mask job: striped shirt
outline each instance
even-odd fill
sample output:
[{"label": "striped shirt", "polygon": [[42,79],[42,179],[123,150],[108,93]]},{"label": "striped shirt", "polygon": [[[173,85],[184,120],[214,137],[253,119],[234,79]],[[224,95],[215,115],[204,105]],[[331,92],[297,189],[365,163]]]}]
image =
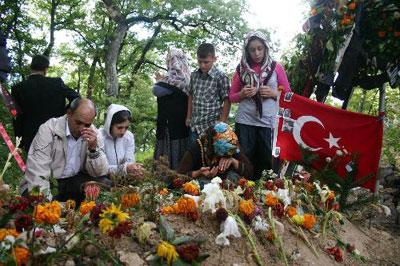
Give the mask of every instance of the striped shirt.
[{"label": "striped shirt", "polygon": [[192,95],[192,113],[190,125],[193,131],[200,135],[208,128],[216,123],[220,118],[221,113],[224,100],[227,98],[230,86],[230,82],[227,76],[220,70],[213,66],[207,74],[203,74],[199,69],[193,72],[192,71],[190,82],[189,94]]}]

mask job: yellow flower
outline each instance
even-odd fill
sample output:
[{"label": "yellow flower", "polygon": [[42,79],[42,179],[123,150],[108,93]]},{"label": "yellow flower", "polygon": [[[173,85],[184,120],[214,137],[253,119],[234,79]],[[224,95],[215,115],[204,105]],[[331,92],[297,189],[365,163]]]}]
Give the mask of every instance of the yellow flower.
[{"label": "yellow flower", "polygon": [[53,202],[41,204],[36,206],[34,213],[34,217],[36,221],[37,222],[41,224],[45,223],[46,224],[51,224],[51,225],[55,224],[59,221],[61,214],[61,206],[59,202],[57,201],[51,201]]},{"label": "yellow flower", "polygon": [[295,215],[291,218],[293,222],[297,225],[303,225],[304,223],[304,216],[300,215],[296,215],[298,214]]},{"label": "yellow flower", "polygon": [[65,209],[68,210],[74,210],[76,206],[76,204],[75,200],[70,199],[66,201],[65,205]]},{"label": "yellow flower", "polygon": [[99,229],[100,227],[101,232],[105,234],[114,229],[115,225],[114,225],[113,221],[110,220],[106,218],[104,218],[100,220],[99,225]]},{"label": "yellow flower", "polygon": [[254,212],[255,208],[254,204],[252,200],[252,199],[248,200],[241,200],[239,204],[239,211],[248,216],[249,216]]},{"label": "yellow flower", "polygon": [[10,229],[2,228],[0,230],[0,241],[2,241],[6,238],[5,237],[9,235],[14,237],[18,237],[19,233],[14,229]]},{"label": "yellow flower", "polygon": [[105,218],[114,220],[116,218],[118,222],[122,222],[128,219],[129,217],[130,216],[126,213],[120,210],[120,208],[115,206],[113,203],[112,205],[105,209],[100,215],[101,218]]},{"label": "yellow flower", "polygon": [[254,187],[255,186],[255,182],[253,181],[247,181],[247,187]]},{"label": "yellow flower", "polygon": [[82,202],[80,207],[80,211],[81,215],[84,215],[90,212],[96,205],[97,204],[93,201],[88,201],[90,202]]},{"label": "yellow flower", "polygon": [[124,194],[121,199],[122,206],[125,208],[130,208],[134,207],[140,202],[140,198],[138,193],[130,193],[128,194]]},{"label": "yellow flower", "polygon": [[157,248],[157,255],[166,259],[169,266],[170,265],[172,264],[172,262],[176,261],[179,255],[178,254],[174,246],[165,241],[162,241]]}]

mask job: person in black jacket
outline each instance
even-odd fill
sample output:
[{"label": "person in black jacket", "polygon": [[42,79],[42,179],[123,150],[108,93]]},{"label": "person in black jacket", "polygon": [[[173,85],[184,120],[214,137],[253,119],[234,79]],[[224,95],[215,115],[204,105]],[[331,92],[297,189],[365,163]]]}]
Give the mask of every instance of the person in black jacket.
[{"label": "person in black jacket", "polygon": [[63,116],[66,112],[66,98],[70,102],[74,99],[81,96],[77,92],[66,86],[61,78],[46,77],[49,66],[49,59],[42,55],[37,55],[32,58],[31,67],[31,73],[28,78],[12,87],[12,96],[20,108],[21,112],[17,116],[14,122],[14,127],[15,135],[22,138],[22,143],[24,150],[28,152],[32,141],[40,126],[50,118]]}]

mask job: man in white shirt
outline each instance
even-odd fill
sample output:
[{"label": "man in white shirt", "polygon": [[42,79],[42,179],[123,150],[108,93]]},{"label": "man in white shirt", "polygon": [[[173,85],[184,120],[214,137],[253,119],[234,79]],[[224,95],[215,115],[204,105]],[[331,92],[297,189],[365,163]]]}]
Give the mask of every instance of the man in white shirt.
[{"label": "man in white shirt", "polygon": [[58,187],[58,194],[55,198],[60,201],[65,201],[69,199],[74,199],[79,203],[85,198],[80,186],[84,183],[91,180],[111,184],[110,180],[106,177],[108,170],[108,165],[104,150],[103,140],[97,135],[97,130],[92,123],[96,115],[96,109],[94,103],[87,99],[77,98],[72,102],[67,114],[61,117],[50,119],[40,126],[39,130],[35,137],[29,150],[27,161],[27,168],[24,178],[21,183],[20,188],[21,192],[30,191],[34,187],[38,186],[42,192],[51,197],[49,179],[51,176],[57,179]]}]

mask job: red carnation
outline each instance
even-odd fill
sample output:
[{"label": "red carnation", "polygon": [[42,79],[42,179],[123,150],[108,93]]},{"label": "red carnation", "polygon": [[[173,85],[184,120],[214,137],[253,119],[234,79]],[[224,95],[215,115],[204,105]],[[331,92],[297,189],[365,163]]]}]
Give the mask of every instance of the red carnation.
[{"label": "red carnation", "polygon": [[245,200],[248,200],[254,198],[254,192],[252,187],[246,187],[246,189],[244,191],[243,195]]},{"label": "red carnation", "polygon": [[280,202],[273,207],[273,212],[274,216],[279,217],[277,218],[282,218],[284,214],[284,207],[282,203]]},{"label": "red carnation", "polygon": [[264,185],[267,190],[274,190],[274,182],[272,180],[268,180],[265,184],[266,185]]},{"label": "red carnation", "polygon": [[99,216],[106,207],[103,203],[99,203],[94,207],[93,208],[90,213],[90,220],[93,224],[98,225],[100,218]]},{"label": "red carnation", "polygon": [[173,180],[173,184],[172,184],[175,189],[180,188],[182,187],[185,182],[181,179],[180,178],[176,178]]},{"label": "red carnation", "polygon": [[196,243],[192,242],[177,246],[176,248],[177,253],[178,252],[180,258],[181,258],[187,262],[191,263],[198,258],[200,252],[199,247]]},{"label": "red carnation", "polygon": [[284,189],[284,180],[280,178],[279,178],[275,180],[275,186],[280,189]]},{"label": "red carnation", "polygon": [[22,229],[29,230],[31,229],[33,225],[33,221],[32,216],[26,214],[22,214],[16,218],[14,222],[16,229],[18,232],[22,232],[24,230]]},{"label": "red carnation", "polygon": [[112,230],[108,233],[110,237],[118,238],[119,240],[123,234],[128,235],[129,235],[130,231],[132,228],[131,222],[127,221],[125,221],[120,223],[119,223],[117,227]]},{"label": "red carnation", "polygon": [[23,211],[28,207],[29,203],[30,203],[28,199],[24,197],[17,196],[14,202],[10,202],[9,207],[10,210],[14,212],[17,211]]}]

